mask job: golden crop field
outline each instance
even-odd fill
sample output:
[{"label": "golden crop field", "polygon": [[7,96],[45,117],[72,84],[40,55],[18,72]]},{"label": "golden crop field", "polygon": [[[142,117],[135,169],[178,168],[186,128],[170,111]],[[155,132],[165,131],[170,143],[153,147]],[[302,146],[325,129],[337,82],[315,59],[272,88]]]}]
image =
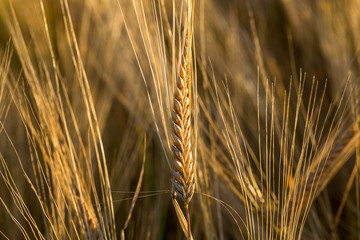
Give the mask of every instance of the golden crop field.
[{"label": "golden crop field", "polygon": [[293,0],[0,0],[0,239],[71,239],[102,240],[125,239],[236,239],[273,240],[309,239],[360,240],[360,1]]}]

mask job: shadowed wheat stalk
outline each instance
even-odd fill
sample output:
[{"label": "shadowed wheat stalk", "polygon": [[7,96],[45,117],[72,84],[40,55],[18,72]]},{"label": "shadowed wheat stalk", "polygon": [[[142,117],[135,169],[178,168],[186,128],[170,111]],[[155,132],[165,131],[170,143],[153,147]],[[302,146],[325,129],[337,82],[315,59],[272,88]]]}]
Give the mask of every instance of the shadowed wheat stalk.
[{"label": "shadowed wheat stalk", "polygon": [[295,186],[292,193],[287,207],[295,214],[300,214],[303,210],[308,211],[310,207],[309,202],[313,200],[325,187],[332,178],[355,152],[357,144],[360,138],[360,133],[356,121],[350,128],[346,129],[344,133],[335,136],[335,141],[328,140],[315,158],[313,163],[309,167],[305,174]]}]

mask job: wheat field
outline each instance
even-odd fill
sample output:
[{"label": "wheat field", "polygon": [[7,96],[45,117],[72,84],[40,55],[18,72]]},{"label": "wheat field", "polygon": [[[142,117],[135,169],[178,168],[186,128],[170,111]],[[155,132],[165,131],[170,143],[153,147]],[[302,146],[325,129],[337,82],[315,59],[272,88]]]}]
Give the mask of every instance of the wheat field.
[{"label": "wheat field", "polygon": [[286,240],[295,239],[336,239],[360,240],[360,1],[295,0],[0,0],[0,239],[222,239]]}]

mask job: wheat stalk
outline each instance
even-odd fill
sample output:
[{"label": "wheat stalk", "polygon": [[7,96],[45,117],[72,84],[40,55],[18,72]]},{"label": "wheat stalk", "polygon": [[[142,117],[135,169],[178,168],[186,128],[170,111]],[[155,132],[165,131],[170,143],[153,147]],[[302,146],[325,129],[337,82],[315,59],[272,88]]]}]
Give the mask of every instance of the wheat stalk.
[{"label": "wheat stalk", "polygon": [[172,184],[177,193],[181,196],[187,213],[188,225],[188,236],[190,236],[190,221],[188,209],[188,205],[194,193],[195,188],[194,165],[191,145],[191,94],[191,71],[190,73],[191,60],[189,43],[191,38],[189,34],[185,34],[185,38],[178,77],[177,78],[174,93],[174,99],[172,117],[173,131],[172,137],[173,141],[172,150],[173,154],[171,170],[173,175]]}]

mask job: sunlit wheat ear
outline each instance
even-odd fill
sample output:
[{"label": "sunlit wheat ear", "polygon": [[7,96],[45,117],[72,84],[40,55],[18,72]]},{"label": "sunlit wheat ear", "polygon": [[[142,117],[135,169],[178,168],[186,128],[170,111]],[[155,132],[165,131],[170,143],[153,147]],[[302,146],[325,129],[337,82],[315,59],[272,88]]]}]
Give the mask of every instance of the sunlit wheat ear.
[{"label": "sunlit wheat ear", "polygon": [[195,189],[194,168],[194,163],[192,154],[191,143],[191,95],[190,97],[191,89],[190,63],[191,59],[189,45],[189,37],[186,33],[184,44],[179,72],[176,82],[174,97],[173,110],[172,114],[173,132],[172,139],[173,137],[172,153],[173,151],[172,172],[173,177],[172,182],[176,191],[182,198],[185,204],[188,204],[192,198]]},{"label": "sunlit wheat ear", "polygon": [[190,35],[186,33],[185,35],[184,44],[181,56],[179,71],[174,90],[174,99],[172,115],[172,136],[173,142],[172,147],[173,156],[171,164],[172,180],[172,188],[173,196],[176,197],[175,191],[180,195],[184,203],[187,221],[187,230],[185,227],[185,219],[179,207],[175,198],[173,198],[173,203],[182,228],[188,239],[192,239],[191,232],[190,218],[188,206],[191,200],[195,190],[194,165],[194,160],[192,154],[191,134],[192,130],[191,123],[191,58],[190,45],[191,39]]}]

